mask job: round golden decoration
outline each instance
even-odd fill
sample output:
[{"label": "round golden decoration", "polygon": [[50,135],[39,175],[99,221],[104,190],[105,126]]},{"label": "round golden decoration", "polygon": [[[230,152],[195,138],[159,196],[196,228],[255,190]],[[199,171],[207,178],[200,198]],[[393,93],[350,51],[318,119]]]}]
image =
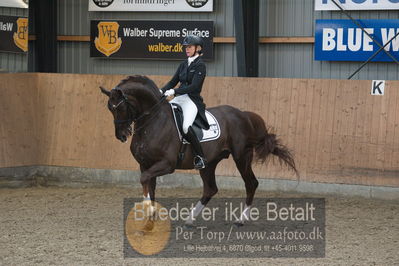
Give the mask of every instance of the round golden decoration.
[{"label": "round golden decoration", "polygon": [[150,209],[150,205],[139,202],[130,210],[125,223],[125,228],[126,236],[131,247],[136,251],[144,255],[153,255],[162,251],[166,246],[169,241],[171,228],[171,223],[169,217],[165,216],[159,216],[157,211],[163,208],[158,202],[153,202],[155,208],[155,212],[151,219]]}]

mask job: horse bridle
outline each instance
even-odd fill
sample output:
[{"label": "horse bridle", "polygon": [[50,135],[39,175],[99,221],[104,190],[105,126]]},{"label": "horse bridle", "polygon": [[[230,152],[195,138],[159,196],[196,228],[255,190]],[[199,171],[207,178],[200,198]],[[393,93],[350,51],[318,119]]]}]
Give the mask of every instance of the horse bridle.
[{"label": "horse bridle", "polygon": [[[162,96],[159,102],[158,102],[153,106],[151,108],[148,112],[146,112],[135,118],[132,117],[132,113],[131,109],[135,107],[129,102],[129,101],[127,97],[121,89],[117,87],[116,87],[112,89],[115,90],[119,90],[122,95],[122,99],[115,105],[111,105],[112,109],[116,110],[121,104],[126,103],[128,108],[128,113],[129,117],[128,119],[114,120],[114,124],[119,124],[128,123],[129,127],[133,122],[136,123],[140,120],[147,116],[151,115],[155,110],[166,98],[166,96]],[[137,131],[141,129],[144,125],[143,124],[140,128],[136,128],[135,131]]]},{"label": "horse bridle", "polygon": [[114,124],[118,124],[129,123],[129,125],[133,122],[134,122],[135,119],[132,118],[132,115],[130,109],[131,108],[133,107],[129,102],[124,94],[121,95],[123,95],[123,99],[115,105],[113,105],[110,107],[114,110],[118,110],[116,109],[123,103],[127,103],[128,111],[129,118],[127,119],[120,120],[116,119],[114,120]]}]

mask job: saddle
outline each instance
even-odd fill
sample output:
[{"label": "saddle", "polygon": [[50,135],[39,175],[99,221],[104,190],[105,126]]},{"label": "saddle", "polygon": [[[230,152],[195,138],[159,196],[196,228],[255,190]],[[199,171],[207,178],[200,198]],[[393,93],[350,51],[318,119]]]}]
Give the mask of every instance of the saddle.
[{"label": "saddle", "polygon": [[[205,112],[209,125],[210,126],[208,130],[203,129],[205,128],[202,121],[197,117],[194,122],[192,126],[200,142],[205,142],[218,139],[220,136],[220,127],[218,122],[212,114],[206,110]],[[182,128],[184,116],[180,105],[175,103],[171,103],[172,110],[176,127],[179,135],[180,140],[185,144],[189,143],[183,138],[183,128]]]}]

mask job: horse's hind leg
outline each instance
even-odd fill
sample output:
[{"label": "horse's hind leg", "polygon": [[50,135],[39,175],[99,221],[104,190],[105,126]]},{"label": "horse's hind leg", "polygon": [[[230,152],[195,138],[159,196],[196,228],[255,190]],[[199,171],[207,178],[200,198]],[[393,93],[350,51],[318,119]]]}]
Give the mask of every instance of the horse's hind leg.
[{"label": "horse's hind leg", "polygon": [[210,200],[218,191],[215,178],[215,172],[218,161],[217,163],[213,163],[204,169],[200,171],[200,175],[202,179],[203,183],[203,193],[202,197],[200,201],[203,205],[206,205]]},{"label": "horse's hind leg", "polygon": [[248,150],[248,151],[238,158],[234,158],[237,167],[244,181],[246,190],[246,202],[245,207],[239,219],[236,224],[241,225],[243,224],[245,220],[248,220],[248,216],[253,200],[256,190],[258,186],[258,182],[253,172],[252,167],[253,154],[252,150]]},{"label": "horse's hind leg", "polygon": [[191,210],[191,213],[189,217],[186,221],[186,225],[192,225],[195,219],[201,212],[206,205],[210,200],[218,191],[218,190],[215,179],[215,171],[216,167],[219,162],[220,161],[216,161],[207,165],[207,167],[201,170],[200,171],[200,175],[202,179],[203,183],[203,194],[201,198],[197,203],[195,207]]}]

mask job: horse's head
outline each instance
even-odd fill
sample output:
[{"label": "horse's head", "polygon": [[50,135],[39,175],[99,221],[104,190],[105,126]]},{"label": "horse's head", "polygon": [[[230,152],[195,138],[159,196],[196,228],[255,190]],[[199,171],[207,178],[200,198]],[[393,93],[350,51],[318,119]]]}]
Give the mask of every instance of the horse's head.
[{"label": "horse's head", "polygon": [[114,117],[115,133],[116,138],[123,142],[126,142],[128,137],[132,135],[132,129],[131,125],[134,119],[135,114],[135,110],[131,107],[127,97],[121,89],[115,88],[110,91],[100,86],[101,92],[109,97],[108,103],[107,107]]},{"label": "horse's head", "polygon": [[152,81],[145,77],[141,76],[132,76],[121,81],[115,88],[110,91],[100,86],[101,92],[109,97],[108,104],[108,108],[114,117],[115,133],[116,138],[123,142],[127,141],[128,137],[132,135],[132,123],[137,121],[144,117],[151,112],[151,107],[158,102],[161,95],[158,88]]}]

